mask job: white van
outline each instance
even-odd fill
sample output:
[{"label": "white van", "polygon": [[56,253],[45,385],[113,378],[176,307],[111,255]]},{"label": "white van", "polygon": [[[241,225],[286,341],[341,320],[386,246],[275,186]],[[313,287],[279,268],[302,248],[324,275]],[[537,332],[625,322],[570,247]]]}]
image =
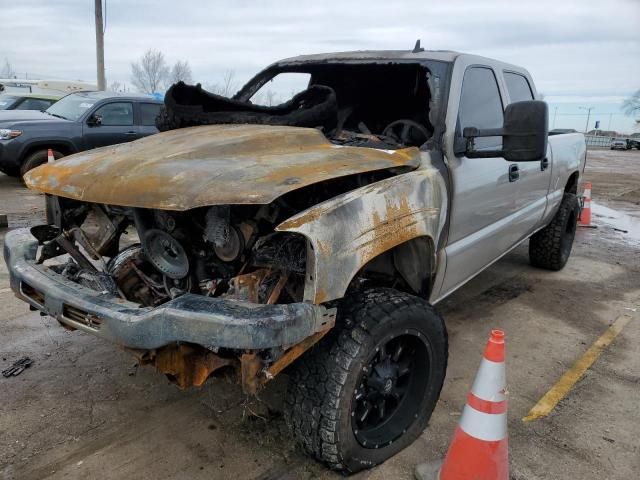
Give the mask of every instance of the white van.
[{"label": "white van", "polygon": [[97,90],[97,85],[76,81],[52,80],[40,80],[18,79],[0,79],[0,93],[9,93],[22,94],[26,93],[52,95],[60,96],[79,91],[93,91]]}]

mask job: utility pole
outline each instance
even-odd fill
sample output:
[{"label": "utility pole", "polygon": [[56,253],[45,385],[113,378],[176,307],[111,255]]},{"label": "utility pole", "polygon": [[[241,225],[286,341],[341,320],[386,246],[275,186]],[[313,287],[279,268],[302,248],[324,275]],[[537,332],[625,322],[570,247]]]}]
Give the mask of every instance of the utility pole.
[{"label": "utility pole", "polygon": [[96,39],[96,51],[97,73],[97,87],[99,91],[104,91],[106,82],[105,78],[104,59],[104,33],[102,5],[102,0],[95,0],[95,17]]},{"label": "utility pole", "polygon": [[556,118],[558,109],[557,105],[554,109],[554,111],[553,124],[552,129],[555,129]]},{"label": "utility pole", "polygon": [[586,134],[588,130],[588,128],[590,117],[590,112],[595,108],[593,107],[578,107],[581,109],[586,110],[588,111],[586,124],[584,133]]}]

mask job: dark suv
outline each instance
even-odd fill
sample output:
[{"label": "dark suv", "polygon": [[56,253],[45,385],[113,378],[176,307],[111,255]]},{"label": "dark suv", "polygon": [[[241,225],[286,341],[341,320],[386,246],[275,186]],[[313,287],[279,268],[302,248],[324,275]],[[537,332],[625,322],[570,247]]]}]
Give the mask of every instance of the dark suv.
[{"label": "dark suv", "polygon": [[109,92],[78,92],[67,95],[43,112],[31,111],[20,111],[0,112],[0,171],[12,176],[23,175],[29,170],[47,161],[47,150],[51,148],[56,159],[70,154],[89,149],[131,141],[157,132],[155,120],[163,103],[149,96],[132,94],[120,94]]}]

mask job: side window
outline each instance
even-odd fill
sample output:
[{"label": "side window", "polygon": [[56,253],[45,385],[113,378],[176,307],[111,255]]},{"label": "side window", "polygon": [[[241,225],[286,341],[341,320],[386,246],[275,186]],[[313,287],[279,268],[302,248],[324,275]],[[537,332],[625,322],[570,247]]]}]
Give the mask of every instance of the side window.
[{"label": "side window", "polygon": [[133,125],[133,105],[128,102],[117,102],[115,103],[110,103],[98,108],[94,114],[102,117],[101,126],[129,126]]},{"label": "side window", "polygon": [[46,100],[33,98],[27,98],[15,108],[18,110],[37,110],[44,111],[50,106],[52,102]]},{"label": "side window", "polygon": [[141,125],[146,126],[154,126],[157,124],[155,123],[156,117],[159,115],[161,104],[141,103],[139,104],[140,112],[140,117]]},{"label": "side window", "polygon": [[[476,127],[481,129],[494,128],[501,128],[503,124],[503,107],[496,78],[492,70],[485,67],[471,67],[466,70],[463,81],[459,115],[459,124],[461,134],[465,127]],[[502,138],[498,136],[479,138],[475,140],[476,150],[502,149]]]},{"label": "side window", "polygon": [[305,90],[309,87],[311,76],[309,73],[297,72],[283,72],[278,74],[266,83],[251,97],[250,101],[254,104],[264,106],[276,106],[291,100],[295,95]]},{"label": "side window", "polygon": [[522,101],[534,100],[532,91],[528,81],[525,76],[510,72],[504,72],[504,76],[511,103]]}]

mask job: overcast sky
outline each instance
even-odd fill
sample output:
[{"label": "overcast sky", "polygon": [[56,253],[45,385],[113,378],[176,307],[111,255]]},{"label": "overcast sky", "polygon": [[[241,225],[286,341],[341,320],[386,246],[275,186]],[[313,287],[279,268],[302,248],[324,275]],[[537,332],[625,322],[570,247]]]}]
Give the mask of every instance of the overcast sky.
[{"label": "overcast sky", "polygon": [[[206,1],[124,0],[106,0],[107,23],[105,41],[107,82],[130,82],[130,64],[151,47],[163,51],[169,63],[186,59],[192,67],[195,82],[218,83],[226,70],[234,70],[239,82],[243,82],[264,66],[280,58],[306,53],[369,49],[410,49],[418,37],[426,49],[447,49],[484,55],[524,66],[532,73],[537,86],[556,114],[556,127],[584,127],[585,119],[577,106],[593,106],[604,127],[631,130],[632,120],[620,114],[620,102],[640,86],[640,0],[527,0],[511,1],[489,0],[458,1],[454,0],[375,1],[326,0],[311,2],[300,0],[210,0]],[[18,73],[50,78],[79,79],[95,82],[95,44],[93,0],[0,0],[0,62],[6,57]]]}]

